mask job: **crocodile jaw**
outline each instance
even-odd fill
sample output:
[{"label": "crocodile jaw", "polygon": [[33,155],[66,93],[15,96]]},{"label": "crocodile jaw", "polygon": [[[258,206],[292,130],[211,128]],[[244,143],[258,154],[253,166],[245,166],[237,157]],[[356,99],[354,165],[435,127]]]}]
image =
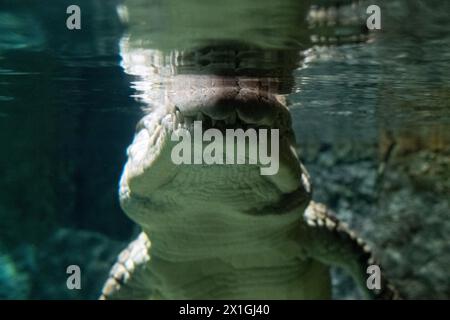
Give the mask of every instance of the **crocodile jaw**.
[{"label": "crocodile jaw", "polygon": [[[171,137],[174,133],[179,135],[181,130],[187,130],[193,135],[193,121],[200,120],[204,125],[204,130],[210,128],[220,128],[223,132],[225,127],[229,128],[256,129],[265,128],[270,129],[275,128],[279,130],[279,171],[273,175],[261,176],[259,165],[239,165],[225,166],[227,170],[238,178],[239,174],[249,171],[253,172],[251,180],[268,180],[280,193],[290,193],[300,188],[307,193],[309,188],[301,183],[308,179],[302,176],[303,170],[300,166],[294,146],[295,141],[290,122],[290,114],[286,107],[272,96],[268,99],[261,99],[259,92],[251,92],[247,90],[242,90],[230,99],[223,93],[220,98],[210,98],[215,105],[198,106],[188,101],[183,104],[169,104],[163,107],[154,109],[140,121],[134,140],[128,150],[128,161],[123,172],[120,185],[120,192],[121,198],[127,197],[131,190],[134,195],[146,197],[171,181],[177,175],[182,175],[199,169],[211,172],[219,165],[202,166],[196,165],[175,165],[171,158],[172,150],[178,142],[172,141]],[[202,186],[197,183],[190,187],[201,190]],[[217,168],[219,172],[224,168]]]},{"label": "crocodile jaw", "polygon": [[[258,165],[175,165],[171,159],[171,152],[175,143],[169,137],[181,127],[189,129],[187,117],[197,115],[188,107],[182,108],[168,107],[157,109],[144,117],[134,140],[128,151],[129,158],[124,170],[120,185],[121,204],[125,212],[141,226],[151,241],[150,260],[147,264],[148,274],[153,289],[152,298],[171,299],[239,298],[282,299],[330,298],[330,283],[328,269],[323,265],[308,258],[301,246],[301,216],[309,200],[309,187],[304,173],[293,150],[293,136],[290,131],[289,113],[285,106],[274,99],[270,99],[270,105],[264,103],[254,110],[254,118],[250,118],[251,112],[244,122],[237,113],[236,126],[258,127],[258,121],[252,119],[265,119],[265,112],[279,112],[278,120],[270,124],[273,128],[282,129],[280,145],[280,170],[276,176],[261,176]],[[284,209],[286,194],[293,194],[300,202]],[[224,111],[211,108],[207,112],[217,114]],[[216,121],[214,127],[221,127],[225,122]],[[240,106],[240,101],[233,106]]]},{"label": "crocodile jaw", "polygon": [[[238,94],[230,100],[216,98],[215,106],[202,109],[187,103],[180,108],[169,105],[163,108],[157,108],[143,118],[133,142],[128,151],[128,161],[124,169],[120,184],[120,198],[123,209],[135,221],[152,234],[151,238],[155,239],[164,234],[162,243],[167,242],[172,235],[175,239],[184,234],[190,241],[182,242],[175,241],[165,248],[165,252],[170,252],[172,248],[178,248],[173,256],[209,256],[211,248],[218,252],[218,248],[222,245],[224,250],[232,252],[231,242],[249,243],[249,251],[255,251],[253,244],[261,247],[261,241],[270,234],[279,232],[285,235],[287,228],[291,228],[300,217],[309,200],[309,187],[305,173],[300,165],[293,147],[294,137],[291,130],[289,110],[272,96],[267,99],[260,99],[260,92],[250,97],[249,92],[245,92],[245,100]],[[222,126],[247,127],[257,128],[262,125],[280,129],[279,158],[279,172],[272,176],[261,175],[259,166],[246,164],[234,165],[175,165],[171,158],[172,149],[177,142],[171,141],[171,134],[183,129],[193,130],[192,124],[193,116],[202,118],[204,123],[211,127],[218,128]],[[232,115],[234,124],[228,119],[222,120],[214,119],[219,113]],[[295,199],[289,208],[285,196],[293,193]],[[205,235],[210,235],[208,242],[216,244],[208,248],[204,243]],[[296,213],[282,215],[294,209]],[[267,113],[273,120],[269,123]],[[246,113],[245,120],[240,117]],[[184,249],[180,243],[187,245]]]}]

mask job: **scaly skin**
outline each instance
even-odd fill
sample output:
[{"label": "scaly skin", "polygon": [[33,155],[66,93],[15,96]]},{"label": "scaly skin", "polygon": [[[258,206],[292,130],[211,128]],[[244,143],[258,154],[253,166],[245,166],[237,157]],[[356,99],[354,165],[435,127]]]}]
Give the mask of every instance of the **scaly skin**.
[{"label": "scaly skin", "polygon": [[[326,299],[331,297],[331,284],[328,265],[338,265],[348,271],[368,297],[390,298],[395,294],[384,282],[380,291],[371,291],[366,288],[367,266],[374,263],[367,246],[332,215],[324,206],[311,201],[311,188],[308,174],[298,159],[289,111],[283,97],[291,91],[292,73],[299,63],[299,47],[265,48],[258,44],[239,41],[219,41],[185,50],[151,50],[133,47],[132,40],[126,38],[122,44],[123,64],[127,72],[140,75],[144,81],[137,86],[144,91],[142,98],[151,105],[138,126],[134,140],[128,150],[128,159],[121,178],[119,194],[122,207],[129,217],[139,224],[143,231],[120,255],[102,291],[101,299],[212,299]],[[259,165],[175,165],[171,159],[171,151],[175,144],[170,138],[172,133],[180,134],[180,130],[186,129],[193,133],[193,120],[202,120],[204,129],[211,128],[263,128],[280,129],[280,166],[277,175],[261,176]],[[163,83],[161,90],[151,84]]]}]

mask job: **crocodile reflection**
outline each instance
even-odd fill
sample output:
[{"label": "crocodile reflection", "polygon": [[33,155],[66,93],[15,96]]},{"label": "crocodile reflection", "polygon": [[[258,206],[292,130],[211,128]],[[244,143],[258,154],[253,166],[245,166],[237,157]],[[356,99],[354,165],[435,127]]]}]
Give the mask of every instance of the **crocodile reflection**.
[{"label": "crocodile reflection", "polygon": [[[370,290],[366,287],[366,268],[375,262],[366,244],[333,216],[325,206],[311,201],[311,189],[308,174],[298,158],[289,110],[285,98],[293,88],[293,72],[302,62],[301,52],[307,48],[315,31],[309,28],[308,17],[323,17],[308,12],[309,2],[289,1],[271,2],[231,1],[223,6],[198,0],[181,2],[170,1],[149,7],[150,0],[120,8],[121,17],[129,23],[128,35],[121,40],[121,51],[125,72],[140,77],[134,84],[147,108],[137,128],[134,140],[128,149],[128,159],[121,177],[119,194],[122,207],[128,216],[140,225],[143,231],[120,255],[103,289],[102,298],[174,299],[211,298],[276,298],[293,299],[330,298],[329,264],[340,266],[350,273],[367,297],[392,298],[394,293],[383,277],[381,288]],[[215,164],[177,165],[171,156],[176,143],[171,137],[187,131],[193,134],[195,121],[201,121],[204,128],[224,132],[228,129],[266,129],[279,131],[279,170],[274,175],[260,175],[260,164],[243,164],[227,165]],[[238,18],[243,23],[233,24],[230,17]],[[221,156],[228,157],[230,150],[225,148]],[[247,140],[240,140],[246,148],[251,147]],[[193,142],[193,150],[200,147]]]}]

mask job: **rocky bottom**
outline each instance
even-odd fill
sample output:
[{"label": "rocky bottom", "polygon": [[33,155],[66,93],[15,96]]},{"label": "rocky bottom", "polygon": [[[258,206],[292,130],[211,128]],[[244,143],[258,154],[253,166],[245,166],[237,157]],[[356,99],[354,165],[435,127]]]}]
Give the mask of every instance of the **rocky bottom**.
[{"label": "rocky bottom", "polygon": [[[303,162],[310,172],[314,188],[313,196],[315,200],[328,204],[337,214],[340,219],[348,223],[374,248],[388,277],[397,287],[405,298],[432,299],[445,299],[450,297],[448,272],[450,245],[448,238],[450,231],[448,194],[450,158],[440,151],[425,150],[392,156],[381,175],[377,146],[362,146],[358,148],[346,146],[313,145],[304,144],[301,153]],[[0,299],[96,299],[117,255],[128,243],[116,241],[95,232],[72,229],[59,229],[38,246],[23,244],[7,254],[0,251]],[[351,279],[340,270],[333,269],[333,297],[340,299],[361,298]],[[72,264],[80,265],[82,272],[82,290],[68,290],[66,286],[66,267]]]}]

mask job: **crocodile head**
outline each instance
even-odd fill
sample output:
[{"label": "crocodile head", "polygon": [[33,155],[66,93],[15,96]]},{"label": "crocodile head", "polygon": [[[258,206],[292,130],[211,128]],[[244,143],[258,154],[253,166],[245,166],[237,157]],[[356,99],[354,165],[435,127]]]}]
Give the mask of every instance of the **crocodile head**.
[{"label": "crocodile head", "polygon": [[[293,87],[293,72],[302,62],[302,53],[311,43],[312,32],[307,21],[321,21],[321,11],[308,18],[309,1],[282,0],[282,5],[265,0],[258,4],[252,1],[231,1],[223,5],[213,5],[203,0],[192,0],[186,5],[169,1],[155,12],[142,10],[145,6],[132,5],[127,9],[120,9],[128,25],[128,33],[121,42],[122,65],[127,73],[138,76],[134,85],[146,107],[144,116],[138,125],[134,141],[128,149],[128,158],[120,182],[120,200],[124,211],[146,231],[151,234],[159,255],[176,259],[182,256],[192,258],[211,255],[213,248],[216,255],[237,251],[230,244],[236,242],[261,245],[262,238],[270,242],[269,235],[292,226],[293,221],[298,220],[309,202],[311,190],[307,172],[298,160],[289,111],[284,100]],[[261,174],[267,166],[259,160],[256,164],[246,160],[241,164],[208,164],[201,160],[213,138],[191,141],[191,164],[180,164],[174,161],[174,151],[184,136],[195,136],[197,123],[201,123],[203,134],[210,128],[224,135],[231,129],[254,130],[258,135],[258,149],[269,149],[274,169],[270,174]],[[234,158],[225,145],[219,152],[222,159]],[[237,25],[230,24],[229,16],[237,17],[245,14],[245,19]],[[244,158],[248,160],[251,144],[244,139],[241,146],[246,152]],[[258,134],[266,129],[270,138],[265,140]],[[171,21],[170,28],[163,24],[160,19]],[[277,21],[266,23],[272,17],[276,17]],[[200,163],[195,163],[196,156],[200,158]],[[186,241],[172,241],[181,238]]]},{"label": "crocodile head", "polygon": [[[332,38],[337,12],[324,10],[319,6],[308,15],[309,1],[286,0],[274,1],[231,0],[218,5],[206,0],[166,1],[149,11],[147,5],[151,0],[135,0],[128,11],[122,6],[119,11],[124,20],[128,20],[128,34],[121,43],[122,64],[127,73],[137,76],[135,87],[146,108],[128,152],[128,159],[120,181],[120,201],[125,212],[143,228],[143,234],[125,250],[104,289],[104,298],[112,292],[160,298],[325,298],[330,296],[330,281],[328,269],[323,260],[336,258],[350,265],[360,279],[359,265],[347,257],[361,256],[353,239],[337,222],[313,205],[304,213],[310,199],[311,189],[308,176],[297,156],[290,114],[285,101],[293,86],[293,72],[302,61],[302,52],[317,40],[321,42],[328,37],[331,43],[356,39],[346,37]],[[232,139],[230,148],[227,140],[229,131],[242,134],[240,140]],[[309,28],[309,23],[325,28],[320,37]],[[315,232],[314,226],[325,226],[332,233]],[[275,163],[262,162],[261,155],[268,155]],[[253,132],[257,138],[245,140]],[[229,23],[233,19],[239,19],[240,24]],[[252,146],[258,156],[252,158]]]},{"label": "crocodile head", "polygon": [[[295,149],[295,139],[291,126],[291,118],[282,93],[285,79],[266,76],[259,71],[223,69],[223,63],[234,64],[236,59],[247,63],[244,56],[250,51],[222,45],[213,47],[197,49],[193,52],[172,52],[166,55],[160,51],[130,51],[122,42],[123,63],[126,68],[147,69],[145,85],[154,89],[140,97],[152,104],[138,124],[135,138],[128,150],[128,161],[124,169],[120,185],[120,197],[125,210],[142,225],[149,223],[147,214],[140,215],[129,207],[131,199],[147,199],[154,206],[164,208],[172,205],[202,207],[206,200],[216,202],[219,207],[236,210],[242,213],[273,212],[262,208],[270,207],[280,211],[282,202],[284,207],[307,205],[310,191],[307,174],[299,163]],[[193,73],[192,68],[187,73],[182,65],[174,65],[170,62],[179,59],[186,63],[190,56],[195,56],[196,61],[202,61],[198,74]],[[180,164],[175,158],[182,142],[187,144],[181,153],[189,152],[188,160]],[[210,163],[205,159],[207,151],[214,144],[217,148],[212,154],[223,160]],[[234,137],[228,141],[229,134],[239,134],[239,128],[244,135],[244,141]],[[217,143],[215,136],[207,138],[212,128],[222,141]],[[256,163],[250,161],[251,152],[256,152]],[[243,159],[238,164],[238,154],[244,149]],[[270,163],[261,161],[261,155],[268,157]],[[155,70],[151,77],[148,73],[151,69]],[[228,142],[232,143],[232,150],[228,149]],[[141,61],[142,66],[136,66],[137,61]],[[162,84],[162,88],[158,89],[157,84]],[[205,67],[206,59],[211,59]],[[258,139],[250,141],[254,136]]]}]

